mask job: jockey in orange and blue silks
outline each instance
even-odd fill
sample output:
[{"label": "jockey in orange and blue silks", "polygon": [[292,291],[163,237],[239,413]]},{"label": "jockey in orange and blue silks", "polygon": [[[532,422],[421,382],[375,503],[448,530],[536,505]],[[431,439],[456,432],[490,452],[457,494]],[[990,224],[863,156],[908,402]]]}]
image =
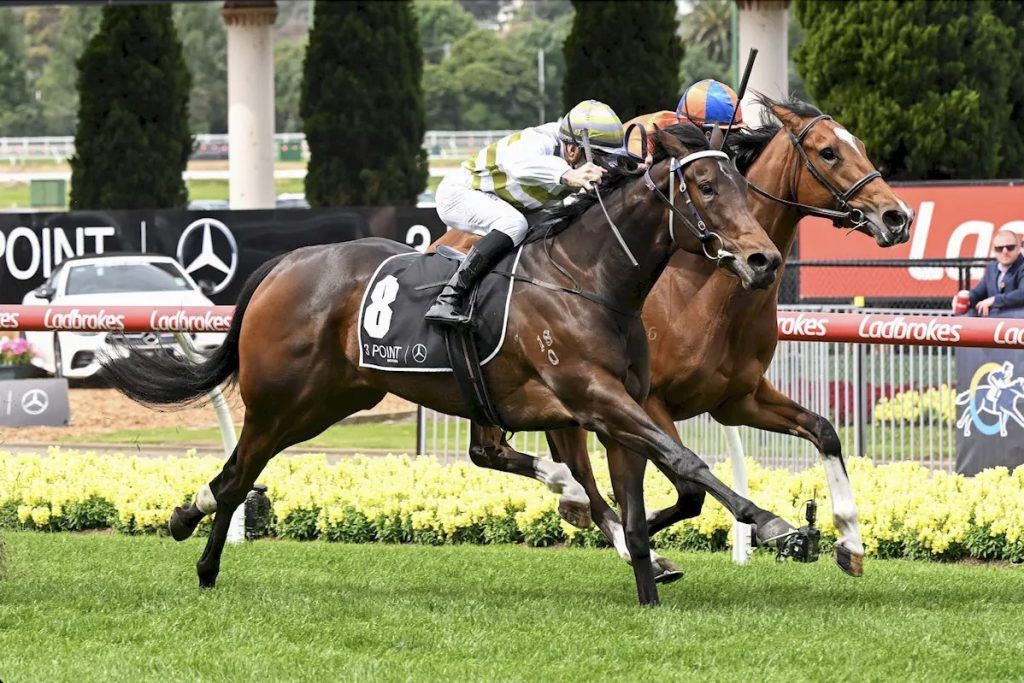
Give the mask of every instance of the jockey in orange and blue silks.
[{"label": "jockey in orange and blue silks", "polygon": [[[626,128],[633,124],[639,124],[648,131],[648,140],[653,140],[654,127],[663,128],[681,123],[689,122],[703,129],[708,134],[717,127],[724,129],[729,127],[731,120],[733,129],[743,127],[742,111],[736,94],[728,85],[712,79],[703,79],[687,88],[680,99],[675,111],[662,111],[651,114],[639,116],[625,123]],[[629,151],[639,155],[641,142],[640,136],[633,136],[628,142]],[[731,119],[735,109],[735,120]]]}]

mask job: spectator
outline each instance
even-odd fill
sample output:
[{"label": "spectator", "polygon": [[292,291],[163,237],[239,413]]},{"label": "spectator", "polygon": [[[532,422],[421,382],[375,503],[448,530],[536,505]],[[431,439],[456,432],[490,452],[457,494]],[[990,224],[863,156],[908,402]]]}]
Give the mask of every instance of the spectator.
[{"label": "spectator", "polygon": [[993,252],[996,260],[988,264],[982,279],[969,293],[969,308],[973,308],[979,316],[987,317],[991,314],[1001,317],[1024,317],[1024,256],[1021,252],[1020,240],[1017,234],[1010,230],[999,230],[993,241]]}]

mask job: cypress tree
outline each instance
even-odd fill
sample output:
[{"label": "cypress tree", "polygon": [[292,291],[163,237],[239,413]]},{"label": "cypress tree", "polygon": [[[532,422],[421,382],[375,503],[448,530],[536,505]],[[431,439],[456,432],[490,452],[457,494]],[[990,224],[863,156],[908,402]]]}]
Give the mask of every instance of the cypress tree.
[{"label": "cypress tree", "polygon": [[571,30],[564,44],[566,71],[562,89],[562,100],[565,111],[584,99],[595,99],[609,104],[624,121],[637,115],[674,107],[680,88],[678,69],[684,52],[677,33],[676,4],[674,0],[653,0],[642,3],[573,0],[575,13]]},{"label": "cypress tree", "polygon": [[75,209],[122,209],[184,207],[187,202],[187,188],[182,178],[192,145],[189,129],[188,101],[191,81],[173,25],[170,5],[105,6],[99,31],[89,42],[78,63],[79,113],[75,139],[76,152],[71,161],[72,174],[71,207]]},{"label": "cypress tree", "polygon": [[1013,30],[993,13],[993,4],[987,0],[796,0],[794,7],[806,39],[794,55],[808,91],[820,107],[851,127],[863,140],[878,164],[893,179],[954,179],[987,178],[998,175],[1012,125],[1009,95],[1013,73],[1008,57],[1014,54]]},{"label": "cypress tree", "polygon": [[411,2],[318,2],[305,59],[300,109],[311,156],[305,183],[307,200],[314,206],[347,205],[412,205],[427,183],[427,156],[422,146],[425,130],[424,100],[421,79],[423,67],[418,32]]}]

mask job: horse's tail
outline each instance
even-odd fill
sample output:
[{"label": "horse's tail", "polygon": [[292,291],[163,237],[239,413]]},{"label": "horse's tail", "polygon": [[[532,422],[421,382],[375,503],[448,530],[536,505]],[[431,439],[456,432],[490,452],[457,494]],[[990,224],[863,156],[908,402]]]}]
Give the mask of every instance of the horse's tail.
[{"label": "horse's tail", "polygon": [[283,257],[277,257],[262,264],[243,285],[228,332],[223,343],[202,362],[194,363],[180,356],[163,353],[147,355],[127,344],[127,357],[109,360],[103,363],[100,373],[101,378],[130,398],[140,403],[151,405],[202,403],[206,398],[206,394],[226,380],[236,378],[239,365],[238,345],[244,313],[256,289]]}]

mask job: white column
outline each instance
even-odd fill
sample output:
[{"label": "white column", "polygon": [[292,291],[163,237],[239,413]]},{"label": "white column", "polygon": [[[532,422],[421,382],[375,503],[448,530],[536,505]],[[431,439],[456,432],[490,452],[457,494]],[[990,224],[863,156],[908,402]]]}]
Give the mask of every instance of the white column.
[{"label": "white column", "polygon": [[758,126],[762,107],[753,99],[753,91],[757,91],[776,99],[785,99],[789,95],[788,80],[788,12],[789,0],[736,0],[739,13],[739,41],[740,77],[750,48],[757,48],[759,52],[748,85],[747,93],[742,102],[744,121],[750,126]]},{"label": "white column", "polygon": [[223,18],[227,27],[229,164],[230,204],[232,209],[250,209],[273,208],[275,203],[274,168],[275,152],[273,25],[278,12],[274,0],[229,0],[224,3]]}]

